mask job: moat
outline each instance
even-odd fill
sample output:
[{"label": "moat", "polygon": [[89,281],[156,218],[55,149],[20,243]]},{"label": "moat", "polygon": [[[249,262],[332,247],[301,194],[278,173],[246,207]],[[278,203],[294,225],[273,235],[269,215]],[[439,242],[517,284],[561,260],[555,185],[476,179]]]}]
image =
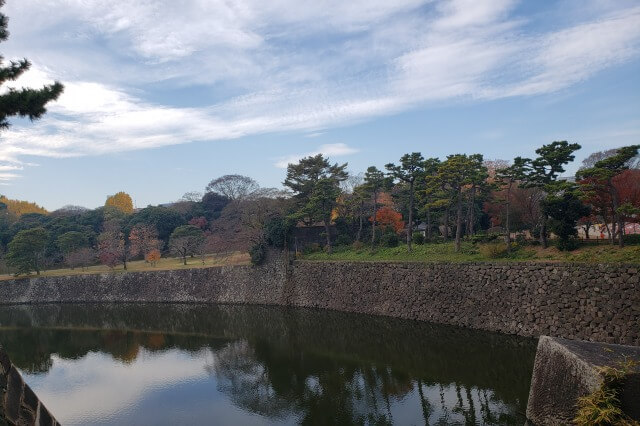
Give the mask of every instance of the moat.
[{"label": "moat", "polygon": [[536,346],[534,339],[398,319],[297,308],[233,305],[133,304],[49,304],[0,306],[0,341],[33,390],[62,424],[432,424],[523,424]]}]

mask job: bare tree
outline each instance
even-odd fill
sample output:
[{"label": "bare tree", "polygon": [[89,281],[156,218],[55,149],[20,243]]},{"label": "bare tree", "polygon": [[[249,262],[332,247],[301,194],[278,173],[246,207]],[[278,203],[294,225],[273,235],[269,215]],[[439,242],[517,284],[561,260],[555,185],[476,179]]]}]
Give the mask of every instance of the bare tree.
[{"label": "bare tree", "polygon": [[66,217],[79,215],[90,210],[86,207],[75,205],[66,205],[50,213],[50,217]]},{"label": "bare tree", "polygon": [[122,262],[125,270],[127,270],[128,252],[124,235],[120,223],[116,220],[109,220],[104,223],[103,227],[103,231],[98,237],[98,255],[101,263],[105,264],[111,268],[114,268],[118,263]]},{"label": "bare tree", "polygon": [[199,253],[203,246],[204,240],[204,235],[201,229],[192,225],[183,225],[176,228],[171,235],[169,242],[170,249],[181,257],[184,265],[188,265],[186,260],[187,256],[193,256]]},{"label": "bare tree", "polygon": [[85,268],[93,263],[96,257],[96,251],[88,247],[84,247],[66,254],[64,257],[66,263],[73,269],[76,267],[81,267],[84,272]]},{"label": "bare tree", "polygon": [[364,173],[361,173],[355,174],[349,174],[346,180],[340,182],[340,186],[341,190],[344,194],[353,194],[356,188],[364,183]]},{"label": "bare tree", "polygon": [[154,250],[160,250],[163,244],[158,238],[158,232],[155,226],[141,223],[135,225],[131,230],[129,236],[129,254],[133,257],[140,255],[145,257]]},{"label": "bare tree", "polygon": [[178,202],[199,202],[202,200],[203,194],[199,192],[195,191],[189,191],[191,192],[187,192],[182,196]]},{"label": "bare tree", "polygon": [[[583,160],[581,165],[580,170],[588,169],[594,167],[597,162],[604,160],[617,154],[619,148],[615,148],[602,151],[598,151],[591,154]],[[631,169],[640,169],[640,155],[636,155],[627,162],[626,166]]]},{"label": "bare tree", "polygon": [[206,186],[206,192],[213,192],[224,196],[233,201],[240,200],[248,197],[261,188],[256,181],[250,177],[239,175],[225,175],[213,180]]}]

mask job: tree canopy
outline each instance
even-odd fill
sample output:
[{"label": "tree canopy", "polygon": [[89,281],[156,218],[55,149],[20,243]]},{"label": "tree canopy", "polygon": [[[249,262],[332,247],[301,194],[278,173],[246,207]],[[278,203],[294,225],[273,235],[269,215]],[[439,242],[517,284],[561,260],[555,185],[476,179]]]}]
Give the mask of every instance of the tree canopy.
[{"label": "tree canopy", "polygon": [[133,203],[132,199],[130,195],[122,191],[108,197],[105,203],[105,207],[113,207],[117,209],[122,213],[129,214],[133,213]]}]

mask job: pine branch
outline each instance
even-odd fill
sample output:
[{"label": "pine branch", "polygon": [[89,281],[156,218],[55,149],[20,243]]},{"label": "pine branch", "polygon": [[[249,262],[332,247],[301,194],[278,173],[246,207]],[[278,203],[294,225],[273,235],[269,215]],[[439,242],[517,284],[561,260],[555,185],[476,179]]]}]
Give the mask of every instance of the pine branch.
[{"label": "pine branch", "polygon": [[[26,71],[30,68],[31,64],[27,59],[24,59],[19,61],[11,61],[10,65],[6,67],[0,67],[0,84],[1,84],[8,80],[15,80]],[[2,59],[0,56],[0,63]]]},{"label": "pine branch", "polygon": [[63,85],[56,81],[54,84],[45,86],[41,89],[32,89],[24,88],[19,90],[11,89],[6,93],[0,96],[0,127],[5,128],[9,125],[7,118],[13,116],[29,117],[29,119],[34,120],[39,118],[46,113],[45,105],[50,101],[57,99],[63,90]]}]

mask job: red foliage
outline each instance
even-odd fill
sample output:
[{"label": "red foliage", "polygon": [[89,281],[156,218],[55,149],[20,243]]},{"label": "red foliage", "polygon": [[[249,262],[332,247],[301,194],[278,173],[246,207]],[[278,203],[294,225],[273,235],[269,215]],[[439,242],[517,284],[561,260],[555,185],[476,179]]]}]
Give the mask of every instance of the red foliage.
[{"label": "red foliage", "polygon": [[134,226],[130,232],[129,237],[130,246],[129,251],[131,256],[136,256],[141,255],[145,256],[151,252],[162,248],[162,243],[158,238],[158,233],[155,227],[151,225],[139,224]]},{"label": "red foliage", "polygon": [[111,251],[100,250],[99,252],[99,256],[98,256],[101,263],[109,267],[109,268],[113,268],[118,265],[120,261],[119,256],[113,252]]},{"label": "red foliage", "polygon": [[[620,199],[620,204],[629,203],[636,208],[640,208],[640,170],[634,169],[629,169],[616,176],[611,180],[619,195]],[[626,217],[625,220],[636,222],[640,221],[640,217]]]},{"label": "red foliage", "polygon": [[[402,219],[402,214],[393,210],[388,207],[382,207],[377,211],[376,216],[376,221],[382,228],[389,226],[393,228],[396,233],[400,233],[404,228],[404,222]],[[369,220],[373,223],[373,216]]]},{"label": "red foliage", "polygon": [[205,217],[196,217],[189,220],[188,224],[198,227],[203,230],[206,228],[208,223]]}]

